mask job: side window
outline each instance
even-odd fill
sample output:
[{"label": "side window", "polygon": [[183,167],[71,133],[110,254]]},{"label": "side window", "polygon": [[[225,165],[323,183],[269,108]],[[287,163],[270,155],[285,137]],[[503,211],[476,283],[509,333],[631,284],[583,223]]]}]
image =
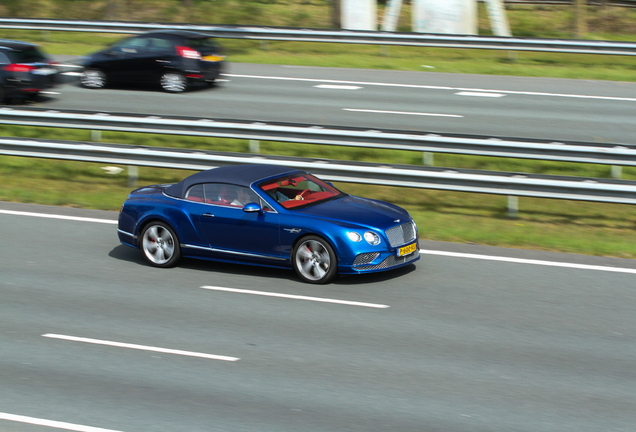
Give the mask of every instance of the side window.
[{"label": "side window", "polygon": [[263,210],[263,211],[272,212],[273,210],[264,200],[260,199],[260,205]]},{"label": "side window", "polygon": [[114,47],[116,51],[120,51],[127,54],[135,54],[141,51],[145,50],[149,42],[149,38],[143,37],[134,37],[125,40]]},{"label": "side window", "polygon": [[7,56],[3,53],[0,52],[0,64],[7,64],[11,63],[11,62]]},{"label": "side window", "polygon": [[231,184],[215,183],[208,183],[203,185],[204,195],[204,202],[211,204],[238,207],[242,208],[246,204],[252,202],[260,203],[260,199],[251,189]]},{"label": "side window", "polygon": [[236,200],[231,204],[236,205],[243,207],[245,204],[252,203],[259,203],[260,201],[259,197],[253,192],[250,188],[237,186],[236,189],[237,196]]},{"label": "side window", "polygon": [[209,183],[204,185],[206,201],[206,203],[211,203],[218,204],[220,200],[220,184],[214,183]]},{"label": "side window", "polygon": [[173,43],[163,38],[150,38],[149,50],[154,53],[159,53],[174,52]]},{"label": "side window", "polygon": [[198,202],[204,202],[204,189],[202,184],[198,184],[191,187],[186,193],[186,194],[185,198],[188,200]]}]

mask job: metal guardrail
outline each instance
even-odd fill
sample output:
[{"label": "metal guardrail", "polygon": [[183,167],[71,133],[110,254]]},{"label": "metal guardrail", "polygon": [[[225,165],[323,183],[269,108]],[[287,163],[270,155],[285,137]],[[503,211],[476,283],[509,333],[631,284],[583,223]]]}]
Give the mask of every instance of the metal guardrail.
[{"label": "metal guardrail", "polygon": [[60,31],[95,32],[106,33],[141,33],[153,30],[180,29],[211,33],[218,38],[285,41],[318,42],[429,47],[462,48],[500,50],[616,55],[636,56],[636,42],[571,40],[485,36],[429,34],[396,32],[311,29],[272,27],[216,25],[199,25],[193,24],[93,21],[38,19],[0,18],[0,28]]},{"label": "metal guardrail", "polygon": [[370,130],[362,128],[323,126],[288,123],[269,123],[240,120],[176,117],[166,117],[85,111],[68,111],[64,112],[41,109],[15,109],[4,107],[0,109],[0,124],[130,132],[216,137],[326,145],[458,154],[599,164],[623,166],[636,166],[636,145],[603,143],[557,142],[546,140],[480,136],[474,135],[447,134],[443,135],[425,132],[390,130],[386,129]]},{"label": "metal guardrail", "polygon": [[[505,5],[573,5],[577,0],[504,0]],[[624,7],[636,7],[636,1],[632,0],[592,0],[586,0],[586,4],[589,6],[601,6]],[[483,2],[486,0],[477,0]]]},{"label": "metal guardrail", "polygon": [[0,138],[0,154],[12,156],[32,157],[179,169],[201,170],[219,166],[251,163],[283,165],[309,171],[331,181],[346,182],[391,186],[530,197],[588,201],[624,204],[636,204],[636,182],[619,180],[582,178],[473,170],[440,168],[303,158],[249,155],[238,153],[228,153],[108,144],[99,144],[83,142]]}]

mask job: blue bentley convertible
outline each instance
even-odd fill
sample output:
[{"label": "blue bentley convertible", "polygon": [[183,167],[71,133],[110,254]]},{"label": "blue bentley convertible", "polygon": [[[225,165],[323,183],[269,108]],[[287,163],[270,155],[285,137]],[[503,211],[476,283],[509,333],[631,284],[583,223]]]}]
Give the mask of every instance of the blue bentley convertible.
[{"label": "blue bentley convertible", "polygon": [[416,224],[406,210],[389,203],[349,195],[308,173],[286,167],[269,165],[239,165],[212,169],[194,174],[177,183],[142,187],[132,192],[122,206],[119,218],[118,235],[122,244],[141,249],[150,264],[159,267],[174,266],[182,256],[192,258],[284,268],[293,268],[301,279],[310,283],[329,283],[339,274],[352,274],[382,271],[407,265],[420,259]]}]

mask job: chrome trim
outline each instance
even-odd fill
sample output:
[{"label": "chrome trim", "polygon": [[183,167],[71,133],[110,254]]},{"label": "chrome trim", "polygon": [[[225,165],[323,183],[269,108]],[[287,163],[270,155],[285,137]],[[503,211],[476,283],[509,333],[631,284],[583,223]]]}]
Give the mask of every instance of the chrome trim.
[{"label": "chrome trim", "polygon": [[195,245],[185,244],[181,244],[179,245],[183,248],[189,248],[203,250],[209,251],[213,251],[213,249],[208,247],[204,247]]},{"label": "chrome trim", "polygon": [[294,228],[283,228],[283,230],[288,231],[288,232],[294,234],[299,233],[303,230],[302,229]]},{"label": "chrome trim", "polygon": [[133,239],[137,240],[137,236],[131,233],[124,231],[120,229],[117,229],[118,232],[122,234],[126,235],[133,238]]},{"label": "chrome trim", "polygon": [[206,251],[223,253],[251,257],[278,260],[285,261],[287,258],[267,256],[269,255],[248,253],[214,248],[200,246],[187,244],[181,244],[181,248],[189,248],[201,250],[206,250]]}]

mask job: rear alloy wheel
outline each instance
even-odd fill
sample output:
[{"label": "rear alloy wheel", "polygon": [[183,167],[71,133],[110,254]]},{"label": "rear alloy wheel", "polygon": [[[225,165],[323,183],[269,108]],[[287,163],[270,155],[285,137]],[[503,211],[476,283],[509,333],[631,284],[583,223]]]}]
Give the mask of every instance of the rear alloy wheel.
[{"label": "rear alloy wheel", "polygon": [[162,222],[155,221],[146,226],[141,236],[142,240],[141,245],[144,255],[151,265],[158,267],[172,267],[177,263],[181,256],[180,246],[176,235],[172,229],[166,224]]},{"label": "rear alloy wheel", "polygon": [[331,246],[322,238],[315,236],[307,236],[300,241],[294,249],[292,256],[292,264],[298,276],[306,282],[316,284],[324,284],[333,280],[337,274],[337,258]]},{"label": "rear alloy wheel", "polygon": [[87,88],[95,89],[104,88],[106,85],[106,75],[101,70],[93,69],[86,69],[82,72],[80,80],[82,85]]},{"label": "rear alloy wheel", "polygon": [[175,93],[182,92],[186,90],[188,82],[186,77],[181,74],[172,72],[168,72],[163,74],[160,81],[160,85],[165,91]]}]

